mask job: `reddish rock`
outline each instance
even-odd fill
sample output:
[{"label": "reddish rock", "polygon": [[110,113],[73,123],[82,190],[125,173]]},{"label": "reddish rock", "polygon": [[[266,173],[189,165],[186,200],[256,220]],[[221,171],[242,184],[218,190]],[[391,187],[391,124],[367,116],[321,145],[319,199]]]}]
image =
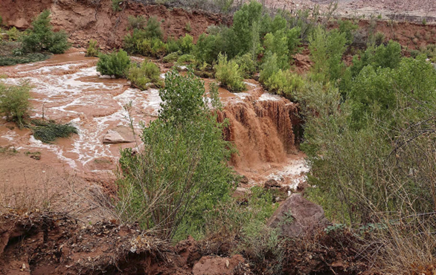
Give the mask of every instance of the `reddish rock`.
[{"label": "reddish rock", "polygon": [[293,194],[283,203],[280,206],[269,220],[268,225],[273,228],[281,228],[283,235],[290,237],[297,237],[312,233],[316,230],[324,227],[328,224],[328,220],[325,217],[322,207],[303,198],[301,194]]}]

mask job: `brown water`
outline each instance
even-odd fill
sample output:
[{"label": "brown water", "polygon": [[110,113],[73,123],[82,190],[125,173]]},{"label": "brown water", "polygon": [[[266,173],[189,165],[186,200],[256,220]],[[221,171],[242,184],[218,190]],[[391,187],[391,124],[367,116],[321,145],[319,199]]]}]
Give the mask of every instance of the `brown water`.
[{"label": "brown water", "polygon": [[[129,125],[128,113],[122,106],[132,102],[131,115],[136,133],[140,132],[140,122],[147,124],[156,117],[161,100],[156,89],[142,91],[129,87],[127,80],[99,76],[96,70],[96,58],[84,58],[84,53],[73,49],[66,54],[53,56],[50,60],[36,63],[0,68],[0,74],[9,77],[3,81],[9,84],[16,84],[26,79],[33,85],[32,94],[32,118],[54,119],[59,122],[71,123],[78,128],[79,134],[67,139],[61,139],[52,144],[44,144],[34,138],[29,130],[20,130],[0,119],[0,146],[12,146],[20,150],[42,152],[42,162],[56,165],[94,179],[104,176],[111,176],[119,155],[120,148],[135,147],[137,143],[115,144],[103,144],[102,140],[107,131],[116,127]],[[285,99],[264,92],[261,86],[255,81],[247,80],[247,91],[235,94],[220,88],[220,95],[225,107],[219,118],[229,118],[230,125],[225,134],[227,139],[234,142],[240,154],[232,156],[231,163],[239,173],[246,175],[251,180],[249,184],[259,184],[270,178],[274,178],[285,184],[294,184],[304,176],[300,173],[307,171],[302,154],[295,149],[292,125],[290,118],[295,109],[294,105]],[[206,87],[215,80],[205,79]]]}]

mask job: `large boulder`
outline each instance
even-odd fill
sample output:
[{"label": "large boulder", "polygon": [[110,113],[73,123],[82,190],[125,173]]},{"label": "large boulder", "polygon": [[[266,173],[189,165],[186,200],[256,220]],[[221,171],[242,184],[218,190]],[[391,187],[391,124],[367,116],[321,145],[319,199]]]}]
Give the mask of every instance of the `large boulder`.
[{"label": "large boulder", "polygon": [[299,237],[311,233],[316,230],[321,229],[328,225],[328,221],[325,217],[322,207],[305,199],[300,193],[292,195],[285,200],[275,212],[268,222],[268,225],[273,228],[280,228],[283,235],[290,237]]},{"label": "large boulder", "polygon": [[113,129],[109,130],[108,131],[103,138],[103,144],[107,144],[130,143],[135,141],[134,136],[131,129],[129,127],[123,126],[118,126]]},{"label": "large boulder", "polygon": [[230,275],[235,274],[236,269],[245,262],[244,258],[240,255],[235,255],[230,258],[226,258],[210,256],[205,256],[200,259],[194,266],[192,272],[193,275]]}]

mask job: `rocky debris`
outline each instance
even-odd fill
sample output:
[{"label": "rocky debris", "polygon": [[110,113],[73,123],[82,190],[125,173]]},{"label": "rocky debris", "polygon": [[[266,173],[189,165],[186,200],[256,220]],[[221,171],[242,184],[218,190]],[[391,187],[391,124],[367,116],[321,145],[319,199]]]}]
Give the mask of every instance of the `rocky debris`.
[{"label": "rocky debris", "polygon": [[107,144],[130,143],[135,141],[132,131],[130,128],[123,126],[117,126],[116,128],[109,130],[108,131],[103,138],[103,144]]},{"label": "rocky debris", "polygon": [[210,256],[206,256],[201,258],[194,266],[192,271],[193,275],[231,275],[237,273],[235,272],[239,265],[244,265],[245,259],[241,255],[235,255],[230,258],[226,258]]},{"label": "rocky debris", "polygon": [[264,188],[267,189],[277,189],[281,187],[281,185],[274,179],[271,179],[267,180],[264,184]]},{"label": "rocky debris", "polygon": [[280,228],[283,235],[290,237],[295,237],[304,236],[324,227],[328,224],[328,220],[325,217],[322,207],[303,198],[302,194],[293,194],[283,202],[275,212],[268,222],[268,225],[273,228]]}]

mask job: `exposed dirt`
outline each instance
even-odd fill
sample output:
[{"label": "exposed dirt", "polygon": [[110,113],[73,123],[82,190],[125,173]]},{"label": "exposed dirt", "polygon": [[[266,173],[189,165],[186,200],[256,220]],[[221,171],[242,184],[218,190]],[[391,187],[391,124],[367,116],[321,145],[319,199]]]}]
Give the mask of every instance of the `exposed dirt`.
[{"label": "exposed dirt", "polygon": [[70,40],[75,46],[87,46],[90,39],[94,39],[98,41],[100,47],[106,49],[115,48],[121,46],[122,38],[127,34],[128,20],[129,15],[137,16],[142,15],[148,18],[155,15],[162,23],[161,25],[166,36],[180,37],[188,33],[185,28],[189,22],[191,26],[190,34],[196,39],[200,34],[204,32],[209,25],[217,25],[229,22],[228,18],[221,15],[197,11],[188,12],[182,9],[176,8],[170,10],[163,6],[157,5],[151,5],[145,6],[138,3],[125,1],[122,7],[123,11],[117,12],[112,11],[112,4],[111,0],[102,0],[98,1],[88,0],[60,0],[56,1],[48,0],[33,1],[21,0],[2,0],[0,7],[0,14],[3,18],[3,23],[9,26],[16,26],[17,28],[24,29],[29,27],[32,20],[34,18],[45,9],[50,9],[52,13],[51,18],[55,30],[64,30],[69,34]]},{"label": "exposed dirt", "polygon": [[[202,258],[200,244],[191,239],[183,241],[176,246],[172,246],[167,242],[160,240],[134,226],[120,226],[115,220],[93,224],[84,224],[61,213],[34,213],[21,214],[11,213],[0,216],[0,274],[8,275],[23,274],[42,275],[75,274],[210,274],[250,274],[243,257],[237,255],[231,258],[221,258],[217,256]],[[207,269],[206,273],[201,271]]]}]

